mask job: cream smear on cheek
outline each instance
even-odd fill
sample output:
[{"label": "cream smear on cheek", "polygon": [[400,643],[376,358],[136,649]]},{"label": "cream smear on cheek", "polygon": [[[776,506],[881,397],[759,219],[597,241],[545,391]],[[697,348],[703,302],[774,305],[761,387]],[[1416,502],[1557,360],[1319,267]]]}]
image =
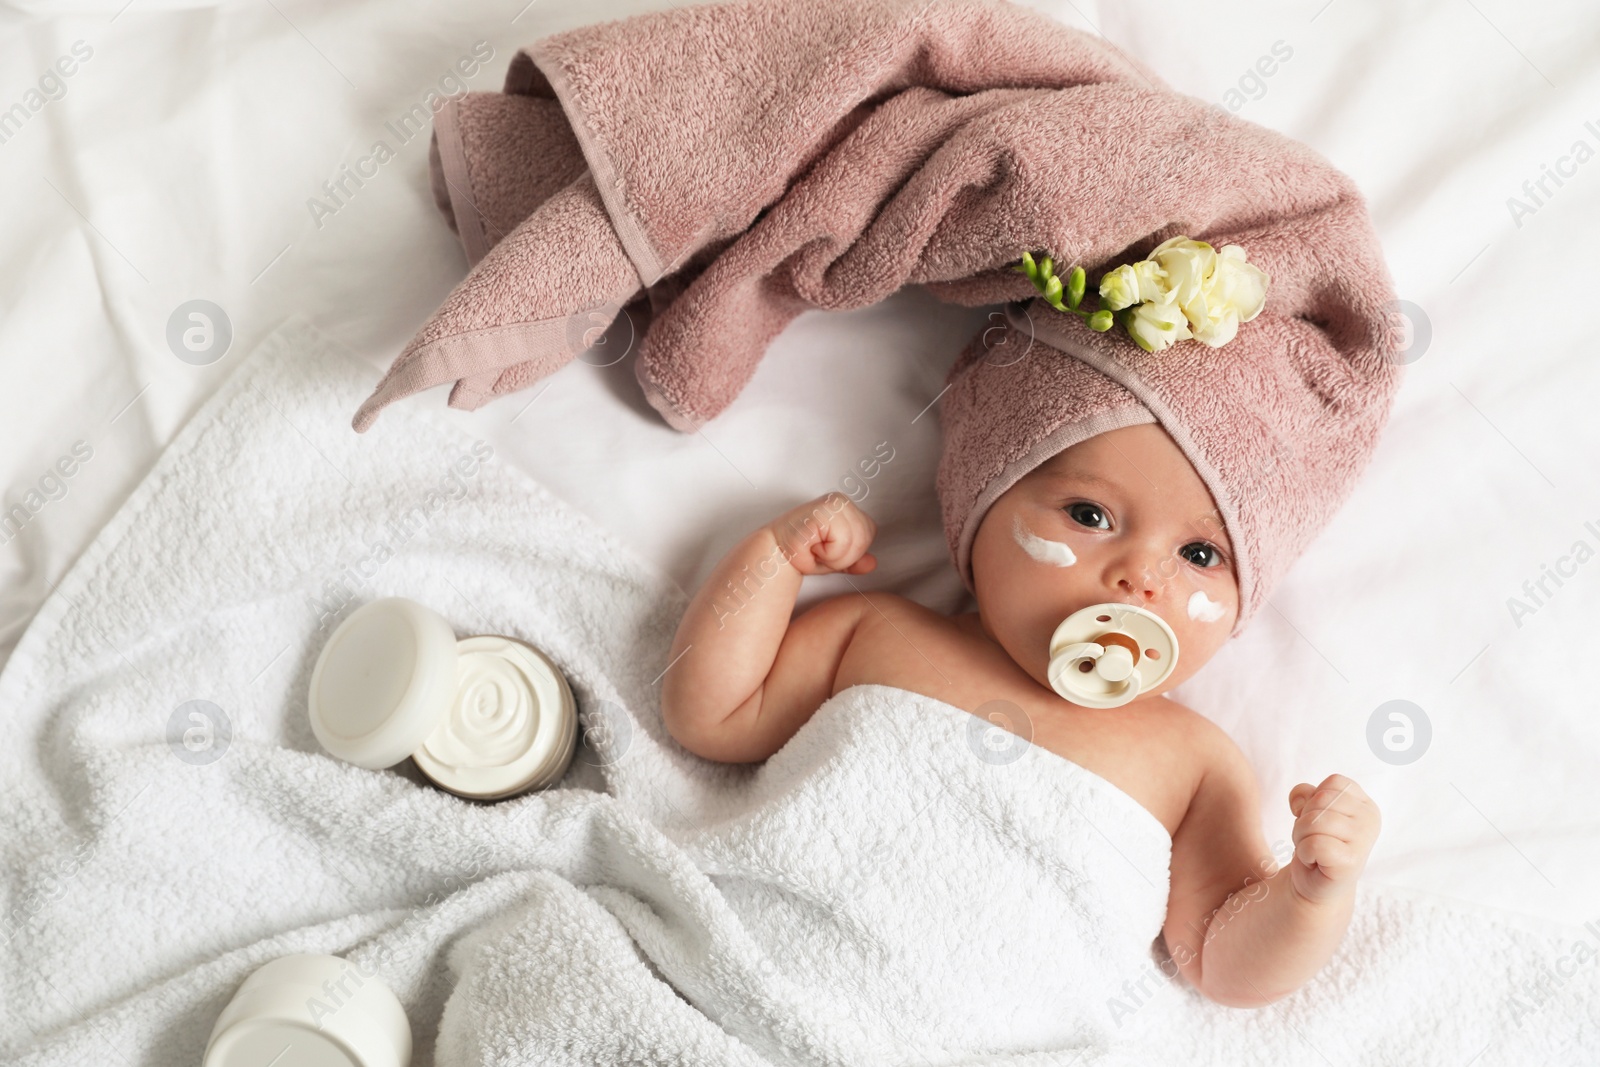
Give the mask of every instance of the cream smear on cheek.
[{"label": "cream smear on cheek", "polygon": [[1219,620],[1225,612],[1224,606],[1210,599],[1203,590],[1194,592],[1187,603],[1187,611],[1190,618],[1202,622],[1214,622]]},{"label": "cream smear on cheek", "polygon": [[1015,540],[1031,557],[1038,561],[1060,567],[1072,566],[1076,561],[1076,557],[1067,544],[1042,538],[1026,528],[1020,516],[1014,518],[1013,531]]}]

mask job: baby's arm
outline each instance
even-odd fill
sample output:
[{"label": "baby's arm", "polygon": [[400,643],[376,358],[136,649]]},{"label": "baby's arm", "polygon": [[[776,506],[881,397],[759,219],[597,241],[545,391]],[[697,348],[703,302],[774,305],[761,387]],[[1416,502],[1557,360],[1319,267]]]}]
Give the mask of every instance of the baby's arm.
[{"label": "baby's arm", "polygon": [[1333,954],[1349,924],[1358,877],[1379,831],[1377,806],[1347,777],[1332,774],[1317,787],[1302,783],[1290,792],[1295,850],[1287,865],[1277,869],[1260,832],[1256,782],[1242,752],[1218,729],[1207,722],[1201,749],[1208,752],[1207,769],[1174,839],[1171,889],[1164,935],[1173,958],[1188,981],[1210,999],[1229,1006],[1254,1007],[1285,997],[1318,972]]},{"label": "baby's arm", "polygon": [[783,745],[829,695],[839,665],[864,608],[863,598],[852,594],[823,601],[790,622],[803,576],[838,572],[861,574],[873,570],[877,560],[868,552],[877,526],[843,494],[831,493],[795,508],[747,536],[727,554],[694,597],[679,626],[663,678],[662,711],[667,732],[687,748],[708,759],[730,762],[762,761]]}]

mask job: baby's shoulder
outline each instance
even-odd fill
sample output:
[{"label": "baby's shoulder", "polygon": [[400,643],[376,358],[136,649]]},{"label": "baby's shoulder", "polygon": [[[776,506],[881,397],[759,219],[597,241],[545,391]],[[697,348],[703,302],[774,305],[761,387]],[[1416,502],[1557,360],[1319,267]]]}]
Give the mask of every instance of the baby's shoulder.
[{"label": "baby's shoulder", "polygon": [[860,602],[867,614],[873,614],[893,616],[908,616],[920,619],[949,621],[948,617],[940,614],[914,600],[899,594],[887,591],[861,591],[839,595],[838,599],[852,599]]},{"label": "baby's shoulder", "polygon": [[896,643],[932,641],[937,644],[955,641],[965,642],[971,637],[955,618],[939,613],[910,598],[888,591],[859,591],[840,595],[817,605],[818,610],[850,615],[854,618],[853,635],[858,645],[869,646],[892,642]]}]

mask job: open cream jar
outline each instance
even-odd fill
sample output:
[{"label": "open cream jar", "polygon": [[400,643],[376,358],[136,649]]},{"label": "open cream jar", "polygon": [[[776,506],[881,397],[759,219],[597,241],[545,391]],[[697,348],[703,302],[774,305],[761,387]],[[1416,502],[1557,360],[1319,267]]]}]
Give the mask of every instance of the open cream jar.
[{"label": "open cream jar", "polygon": [[373,601],[356,610],[336,628],[320,654],[311,677],[308,706],[312,728],[320,743],[334,756],[369,769],[389,768],[410,756],[425,776],[447,791],[473,799],[498,799],[553,784],[564,774],[574,754],[577,730],[576,702],[561,672],[539,650],[510,637],[487,635],[457,639],[449,623],[427,607],[406,598],[394,597]]}]

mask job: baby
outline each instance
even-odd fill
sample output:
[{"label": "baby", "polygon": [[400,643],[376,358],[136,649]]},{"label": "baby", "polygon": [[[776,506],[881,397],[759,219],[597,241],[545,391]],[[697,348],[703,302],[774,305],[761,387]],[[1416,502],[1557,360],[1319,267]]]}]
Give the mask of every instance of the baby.
[{"label": "baby", "polygon": [[[805,575],[869,573],[875,523],[843,495],[833,492],[790,511],[750,534],[725,557],[694,598],[678,630],[663,683],[662,709],[667,729],[686,748],[713,761],[763,761],[784,745],[826,699],[853,685],[879,684],[927,695],[970,712],[1000,698],[1023,710],[1020,722],[997,722],[1119,787],[1158,819],[1173,838],[1164,940],[1181,973],[1202,995],[1228,1006],[1260,1006],[1289,994],[1326,964],[1349,923],[1357,880],[1379,831],[1379,810],[1356,783],[1339,774],[1290,790],[1294,851],[1286,867],[1277,867],[1261,833],[1257,783],[1242,753],[1219,727],[1165,695],[1201,668],[1228,637],[1241,607],[1233,550],[1206,484],[1168,433],[1152,422],[1103,431],[1062,449],[1014,482],[987,507],[970,542],[970,567],[977,612],[947,617],[890,593],[851,593],[829,599],[790,619]],[[1180,664],[1161,685],[1118,708],[1090,709],[1058,697],[1046,676],[1050,638],[1059,621],[1085,606],[1115,601],[1138,605],[1164,618],[1179,639]],[[735,615],[718,599],[731,582],[752,593]]]}]

